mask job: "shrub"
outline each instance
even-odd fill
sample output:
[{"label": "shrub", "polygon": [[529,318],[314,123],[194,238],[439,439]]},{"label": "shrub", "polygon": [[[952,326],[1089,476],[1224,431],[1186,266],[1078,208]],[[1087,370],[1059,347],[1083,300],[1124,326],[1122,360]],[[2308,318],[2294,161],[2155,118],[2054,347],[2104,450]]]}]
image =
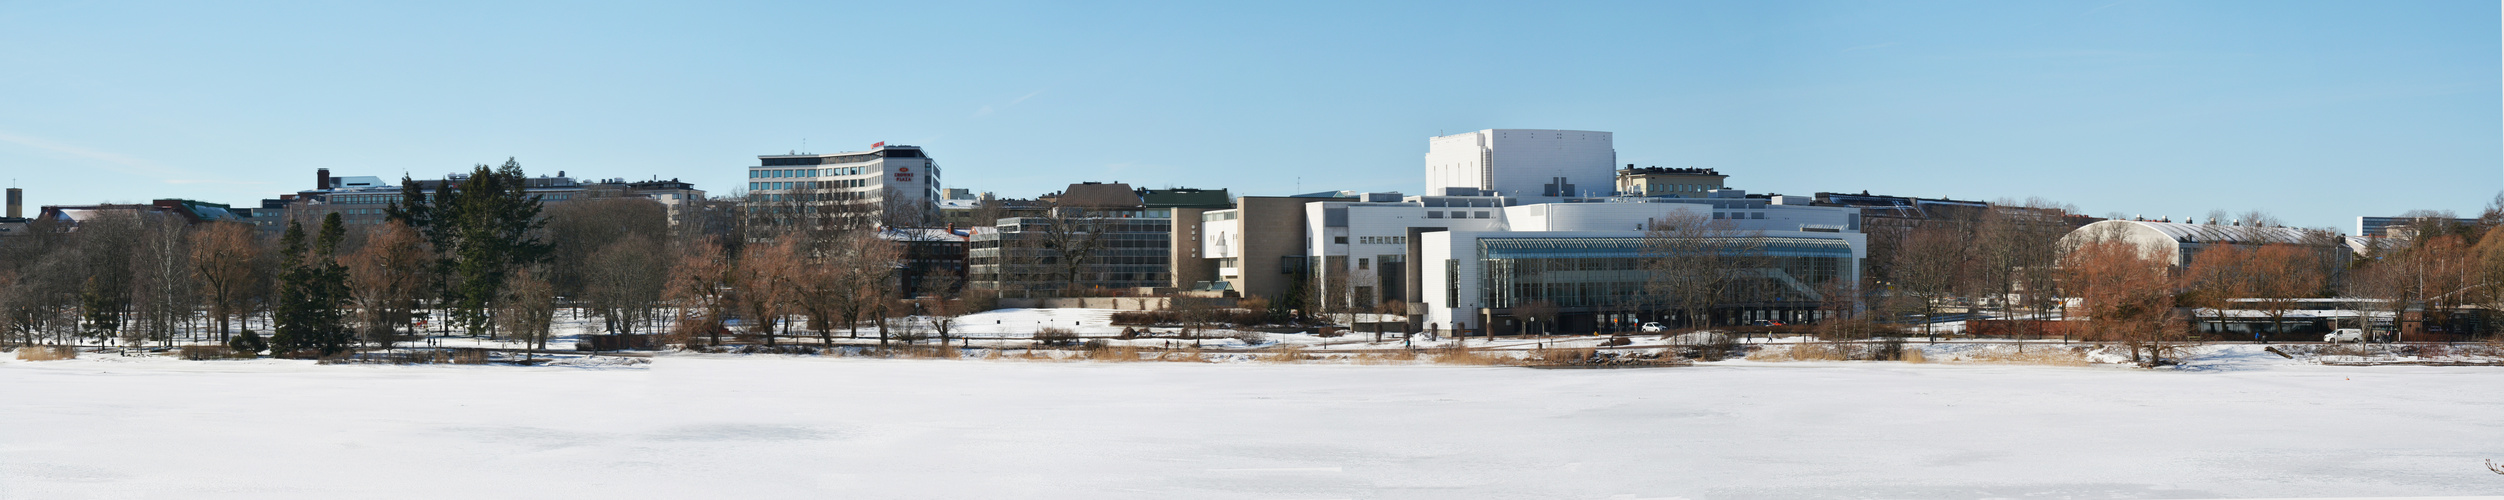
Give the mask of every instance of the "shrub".
[{"label": "shrub", "polygon": [[256,355],[262,351],[268,349],[268,343],[253,331],[246,328],[229,339],[226,346],[238,354]]},{"label": "shrub", "polygon": [[242,357],[254,357],[253,355],[239,353],[230,348],[222,346],[198,346],[183,346],[177,351],[177,355],[180,359],[191,360],[201,360],[222,359]]},{"label": "shrub", "polygon": [[1075,332],[1067,328],[1053,327],[1045,327],[1034,334],[1032,338],[1036,341],[1045,345],[1068,345],[1076,343],[1079,337]]},{"label": "shrub", "polygon": [[1254,331],[1243,331],[1236,334],[1232,337],[1248,345],[1256,345],[1269,342],[1268,336],[1262,332]]}]

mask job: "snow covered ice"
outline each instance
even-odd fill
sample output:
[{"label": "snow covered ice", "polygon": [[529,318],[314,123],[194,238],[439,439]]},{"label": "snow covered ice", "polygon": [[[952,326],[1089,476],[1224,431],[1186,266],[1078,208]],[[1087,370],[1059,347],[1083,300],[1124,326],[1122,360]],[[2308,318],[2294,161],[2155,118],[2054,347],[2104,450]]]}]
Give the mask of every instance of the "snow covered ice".
[{"label": "snow covered ice", "polygon": [[2248,355],[2189,370],[1843,362],[1725,362],[1673,369],[1547,370],[1495,367],[889,360],[766,355],[663,355],[648,365],[592,368],[330,365],[274,360],[198,362],[93,354],[60,362],[0,361],[0,498],[1982,498],[2150,498],[2494,495],[2504,491],[2504,479],[2480,464],[2504,454],[2504,371],[2480,368],[2311,366]]}]

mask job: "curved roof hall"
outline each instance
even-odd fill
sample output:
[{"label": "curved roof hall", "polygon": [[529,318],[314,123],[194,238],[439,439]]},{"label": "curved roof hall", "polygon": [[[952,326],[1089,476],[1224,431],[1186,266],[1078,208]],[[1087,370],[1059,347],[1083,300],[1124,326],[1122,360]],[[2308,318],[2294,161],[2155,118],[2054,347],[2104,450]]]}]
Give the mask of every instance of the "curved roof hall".
[{"label": "curved roof hall", "polygon": [[2181,243],[2193,243],[2206,244],[2214,243],[2257,244],[2278,243],[2305,244],[2316,230],[2282,227],[2226,225],[2132,220],[2107,220],[2079,228],[2079,232],[2088,234],[2098,226],[2115,225],[2125,225],[2135,231],[2149,231]]}]

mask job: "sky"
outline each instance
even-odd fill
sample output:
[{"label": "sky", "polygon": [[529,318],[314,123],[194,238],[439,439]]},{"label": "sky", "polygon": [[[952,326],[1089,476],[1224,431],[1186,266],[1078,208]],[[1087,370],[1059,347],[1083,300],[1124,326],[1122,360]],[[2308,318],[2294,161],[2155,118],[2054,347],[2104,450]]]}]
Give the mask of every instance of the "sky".
[{"label": "sky", "polygon": [[1760,193],[1852,192],[1977,200],[2052,200],[2091,215],[2190,217],[2263,210],[2297,226],[2353,230],[2356,217],[2428,209],[2475,216],[2504,186],[2504,15],[2495,1],[2341,2],[2262,1],[1820,2],[945,2],[204,2],[0,0],[0,178],[26,189],[30,206],[180,198],[243,205],[310,187],[317,167],[343,175],[428,178],[515,158],[532,174],[684,180],[720,195],[741,187],[757,154],[860,151],[877,142],[925,146],[950,187],[1027,198],[1082,181],[1229,189],[1236,195],[1279,195],[1328,190],[1421,192],[1428,137],[1492,127],[1613,131],[1621,164],[1719,169],[1732,187]]}]

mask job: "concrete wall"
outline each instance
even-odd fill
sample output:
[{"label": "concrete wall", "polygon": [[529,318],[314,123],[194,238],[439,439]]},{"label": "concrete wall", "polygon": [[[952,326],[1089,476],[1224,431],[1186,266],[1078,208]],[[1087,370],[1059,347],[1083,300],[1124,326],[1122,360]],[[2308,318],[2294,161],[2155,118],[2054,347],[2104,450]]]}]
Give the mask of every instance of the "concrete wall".
[{"label": "concrete wall", "polygon": [[1209,210],[1196,208],[1172,208],[1171,213],[1171,227],[1172,235],[1169,239],[1169,282],[1172,287],[1185,290],[1192,289],[1198,281],[1216,280],[1215,264],[1203,251],[1201,240],[1205,229],[1201,220],[1202,214]]}]

